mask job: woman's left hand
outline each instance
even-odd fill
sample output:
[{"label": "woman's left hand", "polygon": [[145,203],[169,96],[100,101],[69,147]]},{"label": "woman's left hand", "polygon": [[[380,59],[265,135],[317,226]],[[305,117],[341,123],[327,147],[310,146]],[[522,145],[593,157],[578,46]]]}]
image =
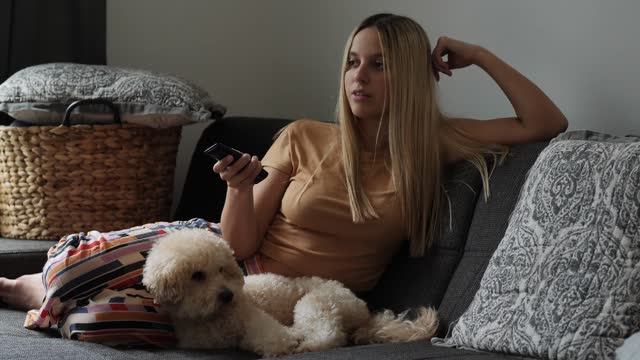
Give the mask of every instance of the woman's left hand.
[{"label": "woman's left hand", "polygon": [[[466,67],[470,65],[474,64],[476,54],[482,49],[480,46],[468,43],[447,37],[440,37],[437,42],[432,54],[432,59],[436,80],[439,80],[439,72],[443,73],[449,76],[452,76],[452,70]],[[442,58],[446,55],[448,57],[447,62]]]}]

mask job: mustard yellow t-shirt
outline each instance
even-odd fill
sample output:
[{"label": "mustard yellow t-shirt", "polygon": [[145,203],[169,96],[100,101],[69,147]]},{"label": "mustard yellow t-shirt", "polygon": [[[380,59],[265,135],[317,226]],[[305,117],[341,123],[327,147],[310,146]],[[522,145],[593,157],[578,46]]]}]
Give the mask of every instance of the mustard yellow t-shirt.
[{"label": "mustard yellow t-shirt", "polygon": [[[365,291],[373,287],[405,237],[401,220],[400,210],[389,172],[381,158],[374,162],[373,153],[364,152],[362,168],[365,192],[380,218],[357,224],[352,221],[340,151],[337,125],[310,120],[298,120],[288,125],[276,140],[262,160],[262,166],[275,168],[290,175],[290,182],[286,190],[280,207],[267,231],[259,253],[301,274],[318,276],[339,280],[354,291]],[[299,194],[313,173],[313,178],[300,198]]]}]

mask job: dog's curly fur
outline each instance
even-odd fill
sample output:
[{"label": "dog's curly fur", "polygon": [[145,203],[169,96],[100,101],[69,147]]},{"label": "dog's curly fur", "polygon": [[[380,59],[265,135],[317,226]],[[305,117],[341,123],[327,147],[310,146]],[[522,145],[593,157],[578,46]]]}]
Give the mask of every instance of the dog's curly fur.
[{"label": "dog's curly fur", "polygon": [[274,274],[265,274],[244,276],[234,257],[231,249],[225,241],[210,231],[198,229],[185,229],[170,234],[158,240],[149,253],[143,273],[143,283],[156,300],[171,313],[180,346],[188,348],[239,348],[267,356],[275,356],[298,352],[322,350],[354,343],[398,342],[432,338],[438,326],[437,312],[432,309],[422,308],[416,320],[406,320],[403,314],[397,316],[388,310],[374,315],[370,313],[365,303],[339,282],[315,277],[290,278]]}]

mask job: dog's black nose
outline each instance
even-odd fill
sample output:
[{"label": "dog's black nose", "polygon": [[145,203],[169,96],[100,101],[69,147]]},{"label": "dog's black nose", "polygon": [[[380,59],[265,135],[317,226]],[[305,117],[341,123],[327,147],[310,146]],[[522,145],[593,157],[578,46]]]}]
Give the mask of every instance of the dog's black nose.
[{"label": "dog's black nose", "polygon": [[224,290],[220,292],[219,297],[220,301],[224,303],[228,303],[232,301],[234,294],[228,289],[224,289]]}]

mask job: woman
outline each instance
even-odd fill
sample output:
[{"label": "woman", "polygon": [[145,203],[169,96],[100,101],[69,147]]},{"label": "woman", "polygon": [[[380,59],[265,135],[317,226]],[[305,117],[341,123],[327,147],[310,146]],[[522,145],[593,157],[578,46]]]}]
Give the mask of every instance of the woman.
[{"label": "woman", "polygon": [[[341,280],[355,290],[367,290],[373,286],[402,239],[408,236],[412,256],[423,255],[437,234],[441,198],[441,170],[443,165],[465,159],[472,161],[481,173],[488,191],[488,172],[484,154],[504,154],[508,145],[551,138],[567,128],[567,120],[541,90],[515,70],[484,48],[445,37],[440,38],[432,54],[425,31],[411,19],[387,14],[369,17],[353,32],[346,47],[338,110],[338,125],[307,121],[297,122],[285,129],[261,162],[247,156],[230,166],[231,157],[216,164],[213,168],[229,186],[221,221],[222,231],[240,259],[257,256],[265,271],[294,276],[314,274]],[[469,119],[447,119],[441,113],[436,102],[435,85],[439,72],[452,76],[452,70],[465,67],[475,63],[485,70],[503,90],[513,105],[517,117],[480,121]],[[273,169],[265,181],[253,187],[253,180],[262,165]],[[328,189],[345,188],[339,183],[346,180],[346,190],[332,192]]]},{"label": "woman", "polygon": [[[374,285],[404,238],[409,238],[411,255],[419,256],[425,253],[437,234],[442,197],[442,166],[462,160],[471,161],[482,175],[488,196],[488,168],[485,156],[505,155],[508,145],[551,138],[566,129],[567,121],[562,113],[538,87],[485,48],[446,37],[440,38],[432,51],[426,34],[419,24],[405,17],[379,13],[366,19],[353,32],[346,45],[336,125],[307,120],[295,122],[283,130],[262,161],[246,154],[232,165],[230,157],[216,163],[212,169],[229,185],[220,225],[223,234],[245,266],[256,271],[273,272],[289,276],[316,275],[339,280],[355,291],[369,290]],[[436,102],[435,85],[440,73],[452,76],[452,70],[477,65],[488,73],[504,92],[515,110],[515,117],[481,121],[443,116]],[[40,308],[45,292],[39,273],[12,280],[0,278],[0,297],[10,304],[23,309]],[[262,166],[270,168],[270,175],[254,187],[253,181]]]}]

